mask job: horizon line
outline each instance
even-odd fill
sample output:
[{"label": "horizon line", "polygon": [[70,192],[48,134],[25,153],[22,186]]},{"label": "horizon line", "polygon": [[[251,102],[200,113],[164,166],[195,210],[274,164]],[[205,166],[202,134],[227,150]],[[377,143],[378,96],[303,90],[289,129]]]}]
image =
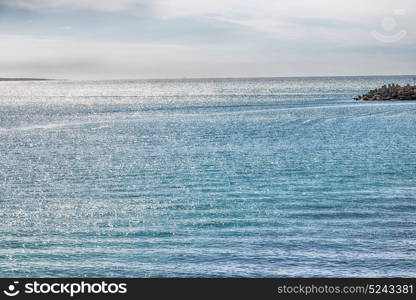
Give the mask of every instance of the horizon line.
[{"label": "horizon line", "polygon": [[272,79],[295,78],[323,78],[346,77],[405,77],[416,76],[416,72],[415,74],[404,74],[396,75],[398,74],[370,75],[300,75],[278,76],[222,76],[214,77],[210,76],[206,77],[155,77],[147,78],[143,77],[135,78],[93,78],[89,79],[83,78],[84,79],[68,78],[54,78],[32,77],[0,77],[0,81],[57,81],[61,80],[76,81],[112,81],[135,80],[199,80],[229,79]]}]

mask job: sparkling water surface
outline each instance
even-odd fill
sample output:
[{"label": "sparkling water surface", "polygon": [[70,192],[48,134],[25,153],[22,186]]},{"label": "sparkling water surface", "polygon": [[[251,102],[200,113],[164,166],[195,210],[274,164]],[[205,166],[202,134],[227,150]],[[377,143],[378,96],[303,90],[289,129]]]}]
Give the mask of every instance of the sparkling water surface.
[{"label": "sparkling water surface", "polygon": [[386,83],[411,83],[412,77],[355,77],[88,81],[0,82],[0,277],[100,277],[231,277],[312,276],[416,277],[416,102],[357,102],[351,98]]}]

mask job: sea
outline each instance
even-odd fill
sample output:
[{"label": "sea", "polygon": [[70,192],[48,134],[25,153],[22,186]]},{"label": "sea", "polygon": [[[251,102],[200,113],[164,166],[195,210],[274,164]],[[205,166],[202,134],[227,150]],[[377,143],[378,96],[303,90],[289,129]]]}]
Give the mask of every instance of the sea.
[{"label": "sea", "polygon": [[371,77],[311,77],[79,81],[69,80],[0,82],[0,277],[416,277],[416,101],[353,101],[353,97],[388,83],[412,84],[412,76],[375,76]]}]

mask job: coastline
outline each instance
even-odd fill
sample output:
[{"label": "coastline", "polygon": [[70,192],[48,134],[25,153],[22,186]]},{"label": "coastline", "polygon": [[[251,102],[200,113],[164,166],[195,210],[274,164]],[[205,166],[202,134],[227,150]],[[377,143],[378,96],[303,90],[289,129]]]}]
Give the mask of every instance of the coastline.
[{"label": "coastline", "polygon": [[38,78],[0,78],[0,81],[49,81],[54,79]]}]

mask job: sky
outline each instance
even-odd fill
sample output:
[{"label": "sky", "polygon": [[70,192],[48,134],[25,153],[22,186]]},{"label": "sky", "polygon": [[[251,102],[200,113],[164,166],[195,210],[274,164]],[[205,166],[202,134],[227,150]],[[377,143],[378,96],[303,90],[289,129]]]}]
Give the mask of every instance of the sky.
[{"label": "sky", "polygon": [[32,77],[78,79],[169,78],[302,76],[367,75],[407,75],[416,73],[416,23],[414,19],[416,8],[413,0],[239,0],[0,0],[0,77]]}]

